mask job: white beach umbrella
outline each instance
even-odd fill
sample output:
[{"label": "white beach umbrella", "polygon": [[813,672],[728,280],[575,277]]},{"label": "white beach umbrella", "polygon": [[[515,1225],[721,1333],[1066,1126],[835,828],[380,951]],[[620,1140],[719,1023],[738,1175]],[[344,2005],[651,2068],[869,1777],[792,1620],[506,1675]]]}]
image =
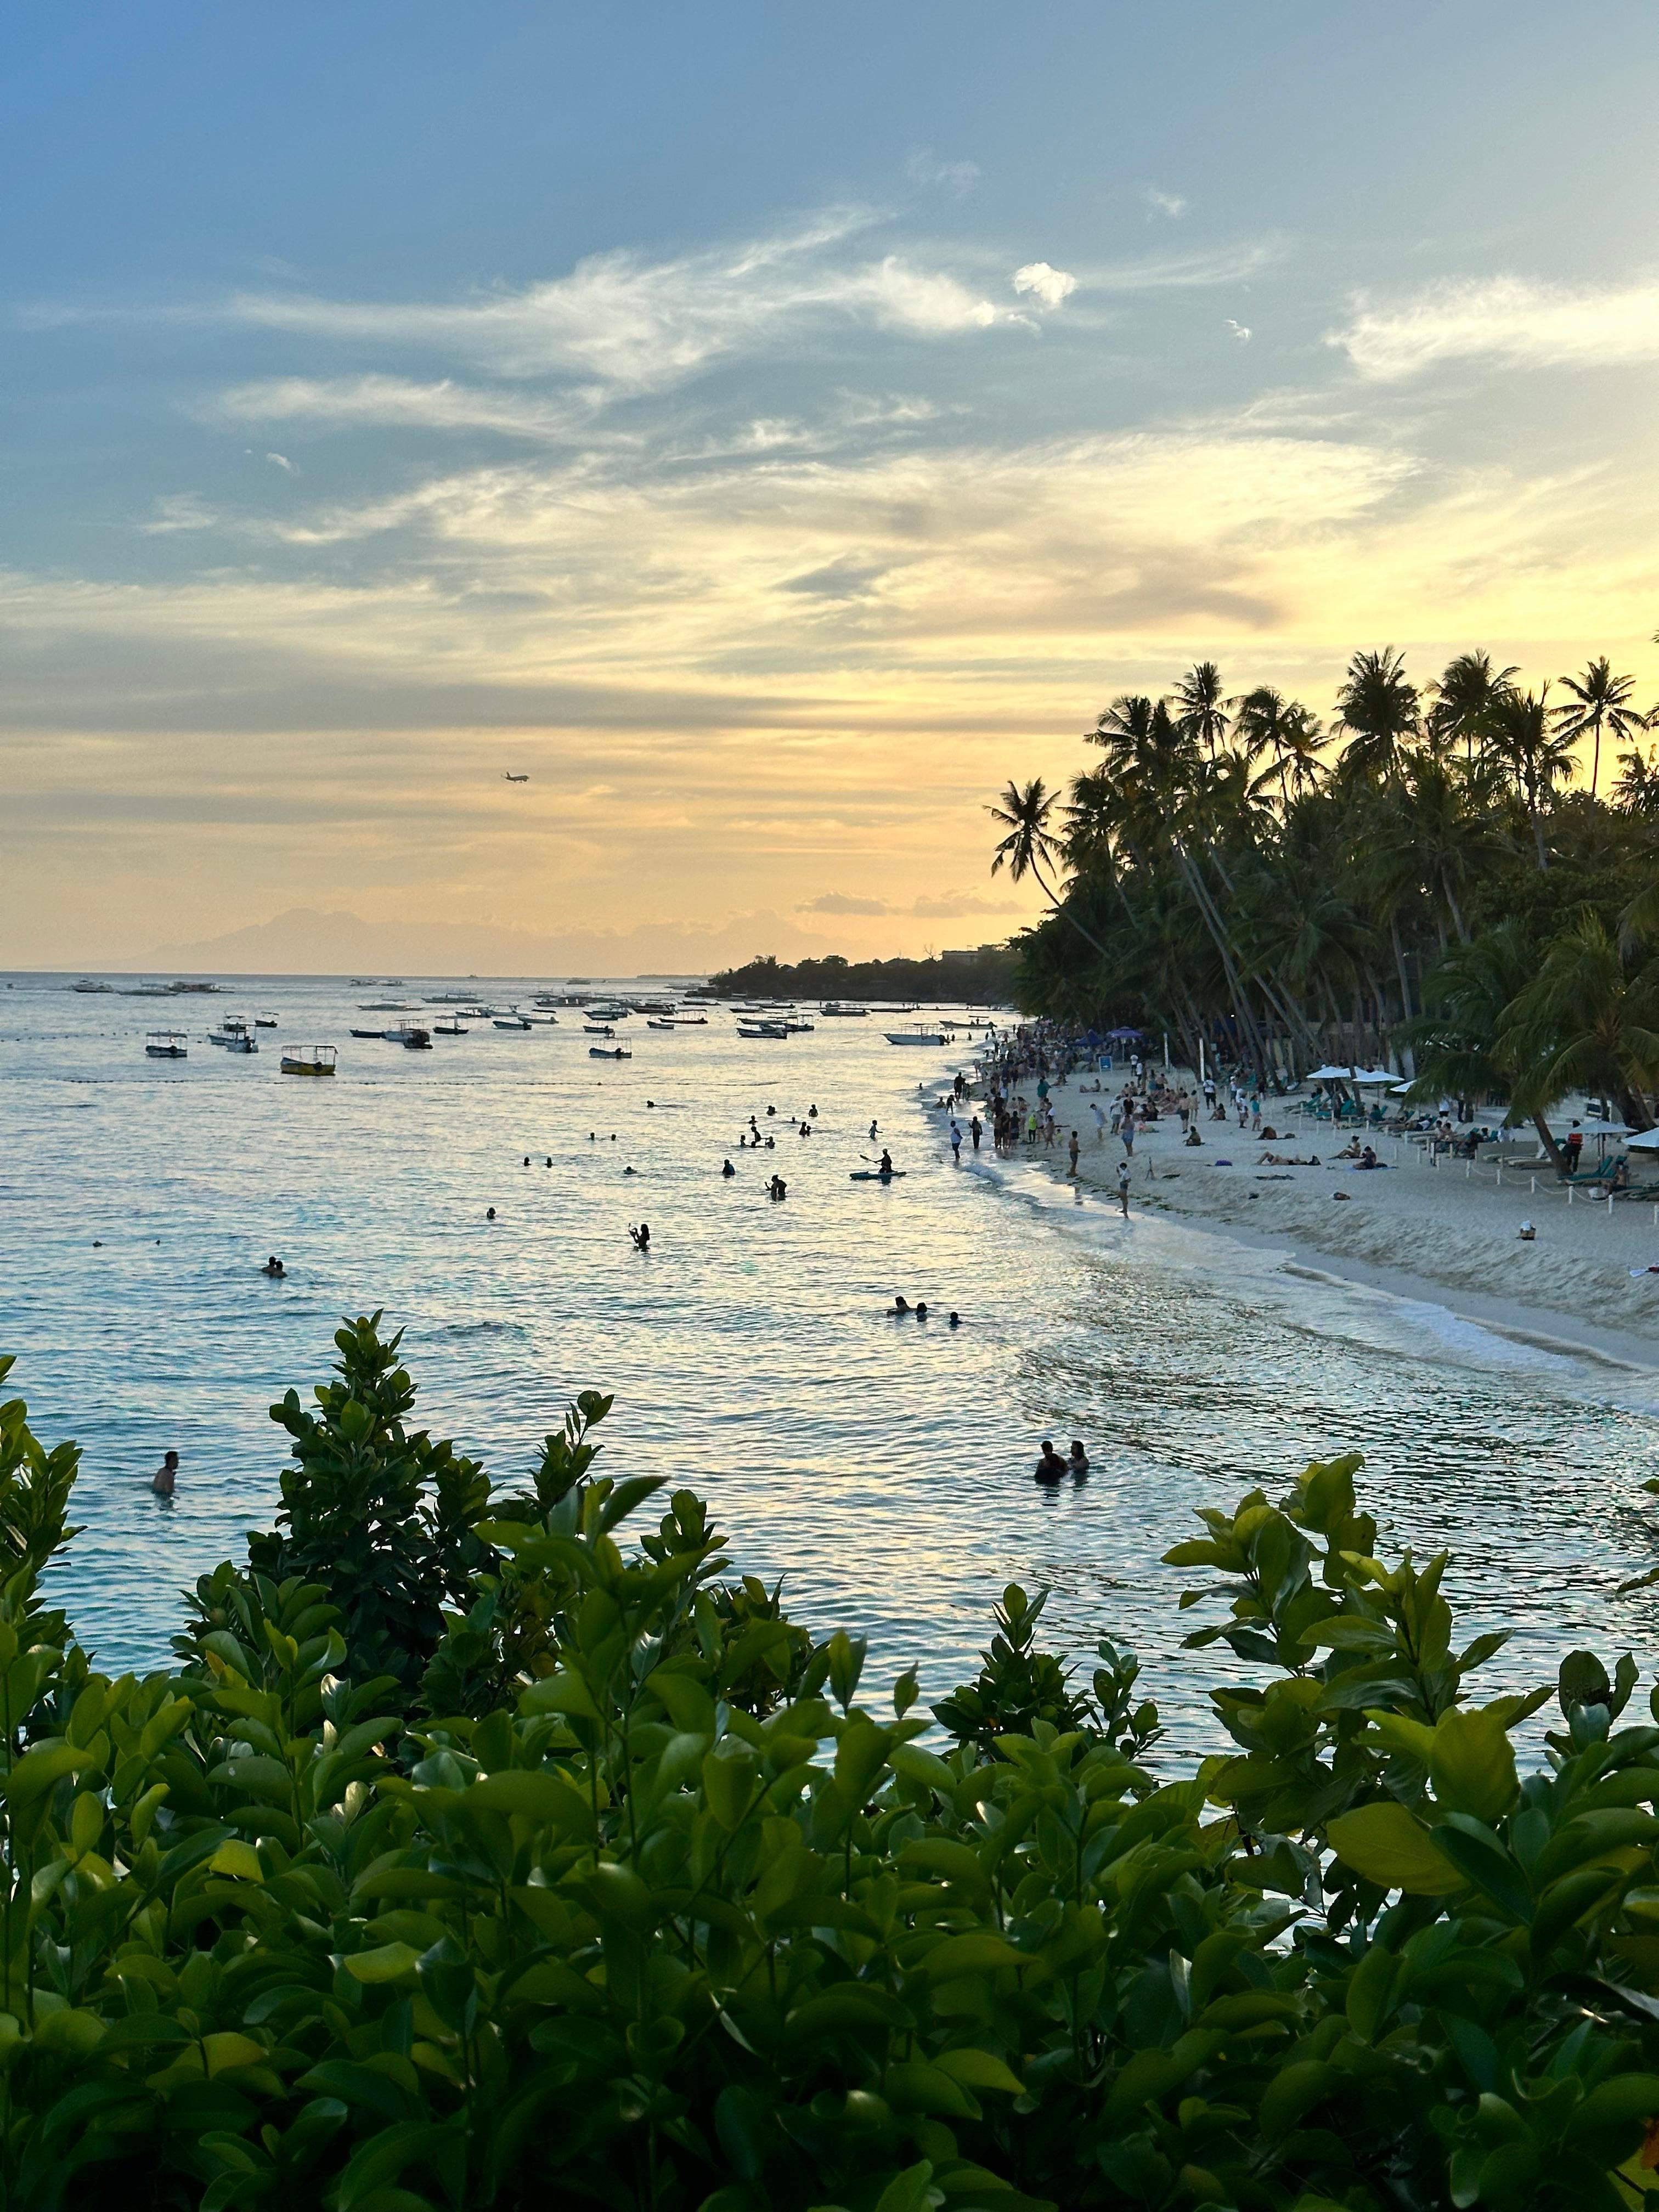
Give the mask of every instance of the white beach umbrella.
[{"label": "white beach umbrella", "polygon": [[1659,1127],[1631,1135],[1627,1141],[1627,1149],[1659,1152]]}]

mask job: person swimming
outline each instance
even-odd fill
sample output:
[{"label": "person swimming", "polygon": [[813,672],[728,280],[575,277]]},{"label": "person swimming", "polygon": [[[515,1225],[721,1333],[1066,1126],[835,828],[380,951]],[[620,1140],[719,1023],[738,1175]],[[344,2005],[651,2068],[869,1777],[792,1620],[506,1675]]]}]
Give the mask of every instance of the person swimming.
[{"label": "person swimming", "polygon": [[526,1155],[523,1158],[523,1165],[527,1168],[530,1164],[530,1156]]},{"label": "person swimming", "polygon": [[625,1176],[633,1176],[635,1172],[635,1169],[631,1164],[625,1167],[623,1172]]},{"label": "person swimming", "polygon": [[809,1107],[809,1119],[817,1119],[818,1115],[818,1109],[815,1102]]},{"label": "person swimming", "polygon": [[167,1449],[161,1463],[150,1480],[150,1486],[155,1495],[170,1500],[174,1495],[179,1458],[177,1449]]},{"label": "person swimming", "polygon": [[777,1110],[775,1104],[769,1104],[766,1110],[769,1118],[775,1115]]},{"label": "person swimming", "polygon": [[774,1200],[781,1200],[787,1198],[787,1185],[783,1178],[775,1173],[768,1187],[768,1196]]},{"label": "person swimming", "polygon": [[1068,1470],[1067,1462],[1055,1452],[1052,1439],[1044,1437],[1042,1441],[1041,1454],[1034,1472],[1034,1479],[1041,1484],[1055,1485],[1063,1480]]},{"label": "person swimming", "polygon": [[949,1312],[948,1318],[948,1326],[953,1329],[962,1325],[959,1313],[953,1310]]},{"label": "person swimming", "polygon": [[1074,1437],[1071,1442],[1067,1462],[1070,1473],[1079,1480],[1086,1478],[1090,1472],[1090,1462],[1082,1440]]},{"label": "person swimming", "polygon": [[629,1234],[635,1249],[642,1253],[647,1253],[650,1248],[651,1234],[648,1223],[642,1222],[636,1226],[629,1225]]},{"label": "person swimming", "polygon": [[271,1255],[260,1272],[268,1277],[276,1279],[285,1279],[285,1268],[283,1261],[276,1255]]},{"label": "person swimming", "polygon": [[492,1206],[486,1210],[486,1219],[493,1222],[496,1218],[496,1209]]},{"label": "person swimming", "polygon": [[896,1294],[894,1305],[889,1310],[890,1317],[898,1317],[908,1316],[912,1310],[907,1299],[902,1294]]},{"label": "person swimming", "polygon": [[721,1172],[724,1178],[730,1178],[735,1176],[736,1170],[727,1157],[724,1160]]},{"label": "person swimming", "polygon": [[926,1301],[920,1301],[916,1305],[915,1310],[915,1318],[919,1321],[925,1321],[928,1311],[928,1308]]}]

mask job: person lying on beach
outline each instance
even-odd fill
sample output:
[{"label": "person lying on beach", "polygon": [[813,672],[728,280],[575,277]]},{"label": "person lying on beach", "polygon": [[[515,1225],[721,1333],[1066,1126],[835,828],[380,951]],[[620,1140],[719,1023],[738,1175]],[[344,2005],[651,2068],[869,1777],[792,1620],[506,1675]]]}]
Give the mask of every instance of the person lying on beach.
[{"label": "person lying on beach", "polygon": [[1269,1152],[1260,1155],[1257,1164],[1282,1167],[1318,1166],[1322,1164],[1316,1156],[1310,1156],[1304,1158],[1297,1156],[1285,1156]]}]

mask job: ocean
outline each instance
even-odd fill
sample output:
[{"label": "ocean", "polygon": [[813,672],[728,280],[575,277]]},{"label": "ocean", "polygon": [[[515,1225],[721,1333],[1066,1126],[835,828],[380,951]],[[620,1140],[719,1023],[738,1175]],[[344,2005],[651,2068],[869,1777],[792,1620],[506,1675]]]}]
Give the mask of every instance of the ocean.
[{"label": "ocean", "polygon": [[[1573,1644],[1644,1652],[1648,1601],[1614,1594],[1653,1558],[1640,1482],[1659,1465],[1659,1375],[1516,1342],[1430,1305],[1285,1272],[1274,1254],[1117,1209],[1028,1164],[951,1158],[933,1102],[972,1048],[895,1049],[880,1018],[827,1021],[786,1041],[740,1041],[729,1009],[672,1034],[628,1022],[631,1060],[592,1060],[578,1012],[526,1034],[481,1024],[422,1054],[349,1036],[364,1001],[476,988],[485,1003],[531,1002],[534,987],[492,980],[362,988],[336,979],[226,979],[220,994],[170,1002],[72,993],[69,977],[0,976],[0,1339],[38,1434],[82,1443],[76,1538],[52,1589],[105,1668],[162,1664],[186,1585],[273,1516],[286,1443],[268,1407],[325,1374],[340,1316],[381,1309],[420,1387],[419,1419],[517,1482],[576,1390],[614,1392],[602,1466],[613,1474],[656,1474],[711,1498],[736,1568],[783,1580],[789,1605],[820,1634],[841,1626],[871,1638],[870,1686],[918,1661],[927,1698],[971,1670],[1004,1583],[1051,1587],[1049,1635],[1084,1667],[1101,1635],[1135,1648],[1177,1757],[1217,1742],[1205,1694],[1235,1663],[1180,1643],[1207,1611],[1177,1612],[1183,1580],[1158,1555],[1197,1528],[1194,1510],[1281,1486],[1310,1459],[1359,1449],[1385,1542],[1454,1553],[1447,1589],[1466,1631],[1513,1626],[1486,1692],[1546,1680]],[[1092,1479],[1048,1492],[1030,1479],[1041,1437],[1086,1440]],[[256,1057],[230,1056],[206,1041],[227,1012],[276,1014]],[[283,1076],[279,1050],[319,1041],[339,1048],[331,1082]],[[185,1061],[148,1060],[145,1031],[174,1021],[189,1032]],[[146,1486],[166,1448],[182,1455],[177,1499],[164,1506]],[[886,1187],[848,1179],[884,1142],[906,1175]],[[930,1304],[926,1323],[888,1317],[896,1292]],[[739,1149],[750,1115],[774,1149]],[[627,1234],[643,1217],[653,1231],[648,1255]]]}]

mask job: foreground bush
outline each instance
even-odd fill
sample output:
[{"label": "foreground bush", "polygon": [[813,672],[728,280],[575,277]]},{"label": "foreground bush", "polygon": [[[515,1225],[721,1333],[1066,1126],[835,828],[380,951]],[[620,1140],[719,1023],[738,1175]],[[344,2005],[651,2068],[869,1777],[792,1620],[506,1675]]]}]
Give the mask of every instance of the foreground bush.
[{"label": "foreground bush", "polygon": [[479,1468],[407,1427],[414,1392],[369,1319],[341,1330],[335,1379],[272,1410],[295,1447],[278,1528],[198,1584],[174,1672],[112,1680],[94,1673],[39,1588],[67,1529],[75,1449],[42,1449],[16,1401],[0,1407],[0,2180],[8,2212],[93,2203],[380,2212],[569,2203],[717,2211],[1020,2212],[1022,2207],[1572,2208],[1659,2203],[1648,2160],[1659,2107],[1659,1727],[1615,1728],[1638,1673],[1576,1653],[1563,1667],[1547,1770],[1520,1782],[1510,1733],[1547,1694],[1472,1703],[1468,1680],[1503,1638],[1456,1644],[1439,1560],[1382,1562],[1346,1459],[1309,1468],[1277,1507],[1255,1492],[1170,1559],[1209,1571],[1223,1613],[1188,1640],[1224,1640],[1267,1684],[1213,1693],[1236,1752],[1170,1781],[1146,1763],[1158,1726],[1128,1655],[1104,1644],[1089,1694],[1034,1644],[1041,1602],[1011,1587],[981,1674],[922,1721],[913,1676],[862,1702],[862,1647],[842,1634],[815,1645],[760,1583],[726,1581],[723,1542],[688,1492],[626,1550],[618,1536],[659,1486],[593,1472],[604,1398],[583,1398],[520,1494],[495,1496]]}]

